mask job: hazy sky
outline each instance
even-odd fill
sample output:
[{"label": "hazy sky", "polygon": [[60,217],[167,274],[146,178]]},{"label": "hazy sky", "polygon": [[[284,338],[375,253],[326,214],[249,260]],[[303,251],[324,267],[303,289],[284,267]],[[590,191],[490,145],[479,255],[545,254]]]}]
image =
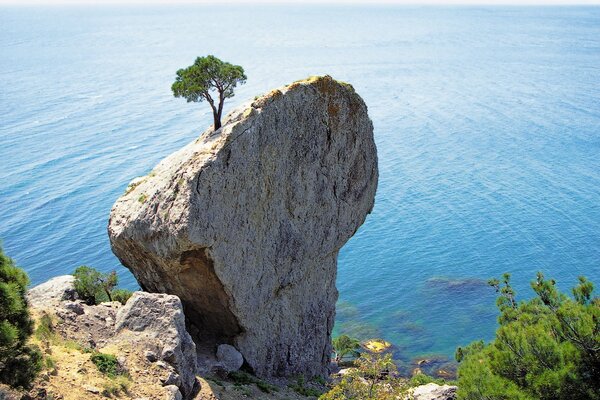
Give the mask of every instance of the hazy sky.
[{"label": "hazy sky", "polygon": [[266,4],[306,3],[317,4],[321,3],[330,4],[399,4],[422,5],[430,4],[447,5],[455,4],[474,5],[496,5],[500,4],[519,5],[596,5],[600,4],[600,0],[324,0],[220,0],[127,0],[123,1],[117,0],[0,0],[0,4],[37,5],[70,4],[84,5],[89,4],[221,4],[226,3],[249,4],[268,3]]}]

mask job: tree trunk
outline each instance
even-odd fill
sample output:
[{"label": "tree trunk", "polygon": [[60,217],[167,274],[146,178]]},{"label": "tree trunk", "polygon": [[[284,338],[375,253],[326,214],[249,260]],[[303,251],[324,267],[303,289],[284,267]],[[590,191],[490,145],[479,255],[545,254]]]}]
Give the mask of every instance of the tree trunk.
[{"label": "tree trunk", "polygon": [[[221,120],[224,102],[224,96],[222,91],[220,89],[219,91],[219,103],[217,112],[214,118],[215,118],[215,121],[219,120],[218,121],[218,126],[220,129],[221,125]],[[219,128],[215,128],[215,130],[217,129]],[[215,127],[216,125],[216,123],[215,122]]]},{"label": "tree trunk", "polygon": [[221,126],[221,120],[220,116],[217,111],[213,110],[214,127],[214,131],[218,130]]},{"label": "tree trunk", "polygon": [[113,301],[112,296],[110,290],[108,290],[105,286],[104,290],[107,295],[108,298],[111,303]]}]

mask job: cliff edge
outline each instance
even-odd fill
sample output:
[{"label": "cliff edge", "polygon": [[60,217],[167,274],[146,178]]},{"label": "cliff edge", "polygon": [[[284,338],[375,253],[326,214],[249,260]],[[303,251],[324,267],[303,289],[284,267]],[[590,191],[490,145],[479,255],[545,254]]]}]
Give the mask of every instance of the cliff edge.
[{"label": "cliff edge", "polygon": [[335,284],[338,251],[357,230],[373,207],[378,177],[377,158],[372,126],[365,104],[351,86],[325,76],[310,78],[275,90],[231,112],[217,132],[207,131],[199,138],[165,159],[147,176],[134,180],[112,208],[108,229],[113,252],[133,273],[144,290],[178,295],[183,303],[187,320],[196,338],[217,344],[231,344],[241,353],[247,366],[260,376],[326,375],[331,353],[330,342],[337,296]]}]

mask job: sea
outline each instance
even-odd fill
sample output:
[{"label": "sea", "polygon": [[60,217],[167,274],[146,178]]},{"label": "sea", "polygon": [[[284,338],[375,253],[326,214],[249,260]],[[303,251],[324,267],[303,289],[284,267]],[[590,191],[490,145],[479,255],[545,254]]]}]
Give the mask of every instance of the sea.
[{"label": "sea", "polygon": [[255,96],[307,76],[326,74],[352,84],[368,105],[378,149],[380,177],[374,210],[339,255],[337,283],[339,298],[334,335],[347,334],[362,339],[381,338],[393,343],[395,358],[408,369],[419,359],[451,361],[456,347],[481,339],[492,340],[497,324],[496,294],[486,280],[508,272],[521,300],[533,297],[530,284],[538,271],[556,280],[562,290],[569,291],[583,274],[600,286],[600,7],[465,7],[278,5],[202,5],[114,6],[0,6],[0,234],[5,252],[28,272],[33,286],[58,275],[71,273],[80,264],[106,271],[117,270],[122,287],[137,289],[137,282],[110,251],[106,224],[111,206],[133,178],[146,174],[163,158],[199,136],[212,122],[209,106],[174,98],[170,90],[177,69],[193,64],[195,57],[211,54],[245,68],[248,80],[226,104],[226,111]]}]

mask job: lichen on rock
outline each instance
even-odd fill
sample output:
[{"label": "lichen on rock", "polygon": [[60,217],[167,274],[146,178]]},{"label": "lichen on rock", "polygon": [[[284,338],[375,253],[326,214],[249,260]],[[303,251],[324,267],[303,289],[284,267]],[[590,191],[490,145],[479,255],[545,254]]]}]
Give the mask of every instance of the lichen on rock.
[{"label": "lichen on rock", "polygon": [[[373,129],[365,104],[351,86],[325,76],[297,82],[275,90],[231,112],[217,132],[208,130],[199,138],[162,161],[149,176],[116,201],[111,212],[108,230],[113,251],[146,291],[176,294],[182,300],[188,321],[197,339],[231,344],[241,352],[247,365],[259,376],[322,375],[326,373],[331,353],[331,339],[337,296],[335,284],[338,251],[357,230],[373,207],[378,175]],[[137,201],[143,194],[145,201]]]}]

